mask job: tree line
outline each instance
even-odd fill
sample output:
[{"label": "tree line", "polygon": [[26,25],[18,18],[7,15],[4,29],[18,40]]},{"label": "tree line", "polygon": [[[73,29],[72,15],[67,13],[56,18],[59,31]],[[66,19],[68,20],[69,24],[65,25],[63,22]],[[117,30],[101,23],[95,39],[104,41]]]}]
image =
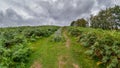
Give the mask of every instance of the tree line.
[{"label": "tree line", "polygon": [[[116,29],[117,30],[120,26],[120,6],[116,5],[113,7],[107,8],[104,10],[102,10],[96,15],[95,16],[93,15],[90,16],[90,22],[89,20],[90,26],[88,27],[96,28],[100,28],[109,30]],[[88,26],[88,21],[83,18],[79,19],[75,21],[72,21],[71,24],[71,26],[75,26],[86,27]]]}]

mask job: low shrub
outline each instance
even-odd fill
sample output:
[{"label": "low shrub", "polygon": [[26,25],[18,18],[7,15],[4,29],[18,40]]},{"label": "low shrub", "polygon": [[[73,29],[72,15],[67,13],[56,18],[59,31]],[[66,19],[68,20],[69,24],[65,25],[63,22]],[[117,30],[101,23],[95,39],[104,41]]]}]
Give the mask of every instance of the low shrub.
[{"label": "low shrub", "polygon": [[64,38],[62,34],[62,28],[59,29],[53,34],[52,39],[51,41],[55,42],[59,42],[64,41]]},{"label": "low shrub", "polygon": [[[82,29],[78,28],[74,28],[76,29],[70,28],[72,31],[76,31],[77,32],[73,34],[76,34],[77,37],[79,37],[78,43],[79,41],[81,44],[82,45],[85,47],[89,48],[88,49],[85,53],[92,57],[94,59],[98,61],[100,63],[97,65],[102,65],[106,67],[104,68],[119,68],[120,64],[120,32],[114,31],[105,31],[101,29],[95,29],[81,28]],[[71,31],[69,31],[70,35],[73,35]],[[78,34],[82,32],[79,31],[83,31],[82,34],[78,35]]]}]

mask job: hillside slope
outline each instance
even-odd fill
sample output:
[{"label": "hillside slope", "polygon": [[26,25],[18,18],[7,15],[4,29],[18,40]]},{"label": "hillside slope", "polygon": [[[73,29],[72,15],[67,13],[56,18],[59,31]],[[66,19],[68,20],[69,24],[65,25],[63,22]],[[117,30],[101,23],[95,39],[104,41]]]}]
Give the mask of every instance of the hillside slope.
[{"label": "hillside slope", "polygon": [[119,68],[120,66],[120,32],[115,30],[106,30],[89,28],[75,27],[68,27],[48,26],[39,26],[37,27],[25,27],[5,28],[1,28],[0,31],[0,68]]},{"label": "hillside slope", "polygon": [[86,49],[83,47],[78,43],[77,42],[75,37],[71,37],[69,36],[66,28],[62,28],[61,32],[60,30],[62,36],[63,36],[65,40],[63,41],[62,42],[63,38],[61,41],[57,42],[53,41],[50,40],[54,38],[52,36],[56,34],[54,34],[51,36],[50,37],[41,39],[36,42],[32,43],[30,46],[33,48],[34,52],[31,57],[31,60],[29,64],[28,63],[28,68],[30,67],[31,68],[98,68],[98,67],[95,62],[96,61],[94,61],[84,53]]}]

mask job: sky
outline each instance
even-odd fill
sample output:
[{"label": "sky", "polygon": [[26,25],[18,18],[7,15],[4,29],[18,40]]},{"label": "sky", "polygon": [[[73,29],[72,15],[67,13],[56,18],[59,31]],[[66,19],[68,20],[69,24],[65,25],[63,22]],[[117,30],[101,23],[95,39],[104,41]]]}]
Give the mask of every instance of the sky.
[{"label": "sky", "polygon": [[19,26],[31,26],[48,25],[52,25],[65,26],[70,24],[72,22],[70,21],[76,20],[80,18],[84,18],[88,19],[91,14],[95,15],[101,10],[110,7],[114,6],[115,4],[119,5],[120,4],[120,0],[0,0],[0,27],[4,27]]}]

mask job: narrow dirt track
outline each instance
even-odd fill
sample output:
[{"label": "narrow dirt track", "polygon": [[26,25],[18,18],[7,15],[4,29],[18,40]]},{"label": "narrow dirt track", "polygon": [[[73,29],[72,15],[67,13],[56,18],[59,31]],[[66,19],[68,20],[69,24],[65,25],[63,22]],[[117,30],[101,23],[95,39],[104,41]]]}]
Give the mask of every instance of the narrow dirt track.
[{"label": "narrow dirt track", "polygon": [[68,49],[70,46],[70,40],[68,36],[67,37],[67,33],[68,32],[64,31],[64,34],[63,34],[66,40],[66,44],[65,44]]},{"label": "narrow dirt track", "polygon": [[[65,47],[66,45],[67,49],[69,49],[71,44],[71,42],[67,34],[67,30],[66,32],[65,30],[63,34],[66,40]],[[61,63],[65,65],[66,63],[60,60],[59,59],[60,64],[59,62],[59,68],[63,68],[61,66]],[[80,68],[79,65],[78,65],[74,63],[72,63],[73,68]]]},{"label": "narrow dirt track", "polygon": [[78,65],[73,63],[73,67],[76,68],[80,68]]},{"label": "narrow dirt track", "polygon": [[29,68],[42,68],[41,64],[38,62],[34,62],[32,66]]}]

